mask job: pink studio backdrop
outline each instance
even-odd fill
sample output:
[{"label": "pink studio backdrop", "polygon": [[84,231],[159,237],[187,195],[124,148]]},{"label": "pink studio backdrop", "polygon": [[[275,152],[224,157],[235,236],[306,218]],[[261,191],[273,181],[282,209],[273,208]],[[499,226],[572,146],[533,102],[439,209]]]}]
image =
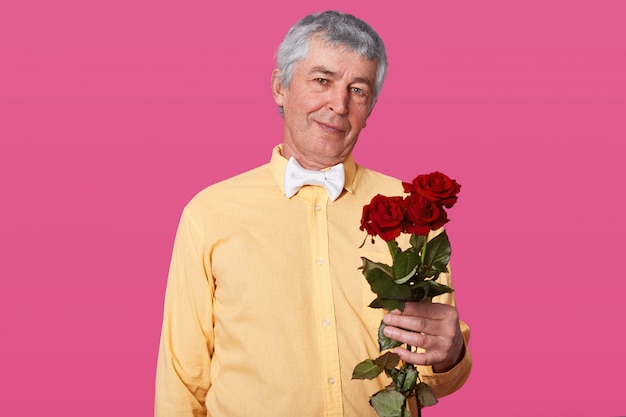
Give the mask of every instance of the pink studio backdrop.
[{"label": "pink studio backdrop", "polygon": [[25,0],[0,3],[0,416],[151,416],[154,376],[165,283],[172,242],[182,207],[200,188],[268,161],[271,147],[281,140],[281,122],[270,95],[269,83],[275,49],[289,26],[306,13],[333,8],[355,14],[369,21],[385,39],[391,61],[388,80],[355,154],[359,162],[408,181],[418,174],[440,169],[458,180],[463,186],[459,204],[450,212],[454,270],[461,316],[472,326],[473,373],[465,387],[424,412],[425,416],[550,416],[613,417],[625,414],[623,332],[625,326],[623,252],[626,229],[626,144],[626,4],[621,1],[503,1],[403,2],[321,1],[312,6],[291,1],[237,2],[117,0],[105,1],[61,1]]}]

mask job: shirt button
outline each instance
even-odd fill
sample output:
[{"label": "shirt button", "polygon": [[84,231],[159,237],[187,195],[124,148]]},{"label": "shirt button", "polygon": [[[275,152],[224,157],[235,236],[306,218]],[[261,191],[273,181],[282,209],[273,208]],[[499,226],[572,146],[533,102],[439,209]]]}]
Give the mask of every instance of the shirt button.
[{"label": "shirt button", "polygon": [[330,321],[326,319],[322,321],[322,323],[324,327],[328,327],[330,325]]},{"label": "shirt button", "polygon": [[328,383],[332,385],[335,384],[336,381],[335,378],[331,377],[329,378],[328,379]]},{"label": "shirt button", "polygon": [[317,212],[321,211],[321,206],[319,205],[315,205],[314,210],[315,208],[316,213]]},{"label": "shirt button", "polygon": [[324,261],[323,258],[319,258],[318,257],[317,262],[318,265],[322,265]]}]

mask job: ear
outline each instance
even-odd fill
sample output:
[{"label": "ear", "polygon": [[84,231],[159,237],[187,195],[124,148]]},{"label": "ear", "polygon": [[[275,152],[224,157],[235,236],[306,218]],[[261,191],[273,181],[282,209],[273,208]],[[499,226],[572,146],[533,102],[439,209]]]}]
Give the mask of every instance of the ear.
[{"label": "ear", "polygon": [[272,77],[271,82],[272,92],[275,102],[279,106],[283,106],[284,100],[284,90],[281,84],[280,77],[280,70],[276,69],[272,72]]}]

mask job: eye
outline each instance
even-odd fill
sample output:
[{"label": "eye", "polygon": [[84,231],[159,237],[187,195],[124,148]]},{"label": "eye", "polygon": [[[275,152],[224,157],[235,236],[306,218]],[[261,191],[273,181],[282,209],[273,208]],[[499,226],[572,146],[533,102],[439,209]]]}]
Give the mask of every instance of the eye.
[{"label": "eye", "polygon": [[327,79],[321,78],[317,78],[314,80],[321,84],[328,84],[329,81]]},{"label": "eye", "polygon": [[350,90],[351,92],[356,94],[359,95],[364,95],[365,93],[366,92],[362,89],[357,87],[351,87]]}]

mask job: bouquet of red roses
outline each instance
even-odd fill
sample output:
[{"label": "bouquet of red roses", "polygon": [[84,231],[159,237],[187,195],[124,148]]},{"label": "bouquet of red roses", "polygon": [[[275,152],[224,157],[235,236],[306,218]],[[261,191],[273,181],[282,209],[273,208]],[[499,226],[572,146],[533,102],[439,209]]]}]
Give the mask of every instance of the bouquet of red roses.
[{"label": "bouquet of red roses", "polygon": [[[392,266],[362,258],[362,271],[376,297],[368,307],[383,308],[389,311],[396,309],[402,311],[406,302],[430,302],[433,297],[453,291],[448,286],[435,282],[440,274],[447,272],[451,252],[449,240],[445,230],[431,239],[427,238],[431,230],[438,230],[449,221],[446,210],[456,204],[461,185],[442,173],[436,172],[426,175],[419,175],[410,183],[402,183],[406,196],[388,196],[377,195],[363,209],[360,229],[373,238],[378,235],[386,242],[392,257]],[[434,405],[437,401],[431,388],[419,379],[418,371],[414,365],[406,363],[400,364],[399,356],[392,352],[387,352],[375,359],[368,359],[355,366],[352,379],[373,379],[383,372],[393,380],[387,387],[370,397],[370,403],[380,417],[410,417],[408,399],[416,396],[418,411],[425,406]],[[381,322],[378,334],[380,352],[400,346],[398,342],[383,335],[385,324]],[[395,239],[403,233],[410,234],[410,247],[402,250]],[[406,346],[410,351],[412,346]]]}]

